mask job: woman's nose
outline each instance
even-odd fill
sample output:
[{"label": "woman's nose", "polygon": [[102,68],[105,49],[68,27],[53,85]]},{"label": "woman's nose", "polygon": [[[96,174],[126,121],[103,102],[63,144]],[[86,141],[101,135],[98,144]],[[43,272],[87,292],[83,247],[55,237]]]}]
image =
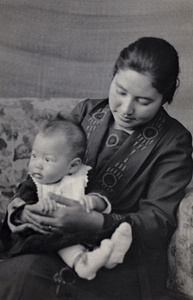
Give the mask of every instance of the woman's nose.
[{"label": "woman's nose", "polygon": [[133,114],[135,109],[134,108],[134,101],[133,97],[127,97],[127,99],[124,99],[122,103],[121,108],[122,114],[128,115],[132,115]]}]

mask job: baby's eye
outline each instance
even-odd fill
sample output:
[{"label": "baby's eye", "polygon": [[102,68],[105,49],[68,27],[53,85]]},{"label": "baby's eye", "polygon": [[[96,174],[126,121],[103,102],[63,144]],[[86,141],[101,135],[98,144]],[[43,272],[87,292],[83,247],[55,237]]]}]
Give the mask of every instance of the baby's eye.
[{"label": "baby's eye", "polygon": [[46,162],[49,162],[51,160],[49,158],[45,158]]},{"label": "baby's eye", "polygon": [[36,154],[32,153],[31,152],[31,157],[34,158],[36,158]]}]

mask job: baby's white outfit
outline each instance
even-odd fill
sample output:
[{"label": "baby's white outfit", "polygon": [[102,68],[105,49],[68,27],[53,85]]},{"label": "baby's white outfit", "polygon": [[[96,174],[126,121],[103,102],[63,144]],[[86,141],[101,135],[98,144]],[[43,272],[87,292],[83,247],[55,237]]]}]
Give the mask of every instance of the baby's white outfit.
[{"label": "baby's white outfit", "polygon": [[[108,259],[112,251],[112,247],[109,240],[105,239],[107,240],[102,241],[101,246],[97,250],[93,250],[97,253],[92,255],[94,257],[87,258],[86,254],[91,254],[84,246],[80,244],[64,248],[58,251],[58,253],[60,256],[69,267],[73,268],[83,253],[85,255],[79,265],[79,269],[75,269],[79,276],[86,279],[93,279],[96,275],[97,270],[106,264],[105,263]],[[82,165],[79,170],[71,175],[67,175],[62,178],[59,182],[52,184],[45,185],[38,183],[36,179],[31,176],[37,188],[38,198],[40,202],[45,201],[49,198],[49,194],[50,192],[55,194],[61,196],[78,201],[85,195],[85,189],[88,182],[88,178],[87,174],[91,167],[83,164]],[[96,193],[91,193],[97,195],[103,198],[107,205],[103,213],[110,213],[111,209],[111,205],[107,198]],[[113,259],[113,266],[121,262]],[[124,249],[124,253],[121,254],[123,258],[127,250]],[[103,257],[100,262],[100,256],[104,256]],[[58,206],[63,206],[62,204],[58,204]],[[121,250],[118,251],[120,254]],[[93,259],[95,260],[93,263]]]}]

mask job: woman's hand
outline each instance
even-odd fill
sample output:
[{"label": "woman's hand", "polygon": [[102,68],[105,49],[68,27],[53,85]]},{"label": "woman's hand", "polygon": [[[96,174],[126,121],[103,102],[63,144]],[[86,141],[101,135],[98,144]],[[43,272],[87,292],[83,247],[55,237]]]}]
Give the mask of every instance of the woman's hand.
[{"label": "woman's hand", "polygon": [[72,232],[84,230],[93,231],[99,230],[102,228],[104,220],[103,215],[99,213],[94,211],[88,214],[82,206],[76,201],[53,194],[50,194],[50,198],[54,200],[59,203],[66,205],[58,207],[58,209],[47,214],[43,211],[39,203],[32,205],[26,205],[23,211],[20,215],[20,220],[25,223],[30,223],[37,227],[42,231],[47,233],[49,232],[62,233],[71,231]]},{"label": "woman's hand", "polygon": [[14,230],[14,232],[18,232],[17,231],[17,226],[18,228],[20,232],[22,228],[22,226],[24,226],[24,228],[30,228],[37,232],[44,233],[42,234],[46,234],[50,233],[50,227],[48,226],[42,226],[38,221],[37,222],[35,217],[34,219],[34,213],[35,215],[42,214],[47,214],[47,211],[43,210],[41,204],[37,203],[38,204],[29,205],[25,205],[23,209],[18,215],[17,218],[23,225],[16,226]]},{"label": "woman's hand", "polygon": [[[12,200],[8,206],[8,211],[7,222],[10,229],[13,233],[19,233],[24,231],[28,229],[33,229],[33,230],[44,234],[46,233],[47,234],[48,233],[47,229],[46,231],[42,229],[38,223],[33,222],[31,218],[30,217],[30,213],[28,209],[31,205],[26,205],[26,204],[21,198],[17,197]],[[41,209],[42,211],[42,206]]]}]

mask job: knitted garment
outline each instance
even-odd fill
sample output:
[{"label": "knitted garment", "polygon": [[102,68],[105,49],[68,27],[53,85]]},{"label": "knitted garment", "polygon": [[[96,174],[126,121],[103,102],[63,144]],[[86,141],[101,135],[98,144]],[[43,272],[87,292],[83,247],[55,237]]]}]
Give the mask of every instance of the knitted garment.
[{"label": "knitted garment", "polygon": [[49,193],[51,192],[60,196],[63,196],[77,201],[82,197],[85,195],[85,187],[87,186],[88,178],[87,174],[91,167],[82,164],[81,168],[75,173],[71,175],[67,175],[62,178],[59,182],[53,184],[49,184],[47,185],[38,183],[36,179],[35,178],[31,176],[37,188],[37,190],[38,198],[40,202],[49,198]]}]

